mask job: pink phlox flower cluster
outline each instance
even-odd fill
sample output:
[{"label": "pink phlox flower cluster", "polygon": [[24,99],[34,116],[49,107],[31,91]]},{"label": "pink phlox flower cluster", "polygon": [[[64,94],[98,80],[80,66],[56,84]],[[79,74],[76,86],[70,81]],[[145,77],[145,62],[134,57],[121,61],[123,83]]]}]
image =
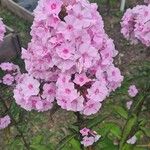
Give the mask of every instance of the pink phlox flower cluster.
[{"label": "pink phlox flower cluster", "polygon": [[8,115],[4,116],[6,117],[0,118],[0,129],[5,129],[7,126],[8,128],[8,126],[11,122],[11,120],[9,116]]},{"label": "pink phlox flower cluster", "polygon": [[144,0],[145,3],[150,4],[150,0]]},{"label": "pink phlox flower cluster", "polygon": [[1,83],[5,84],[3,85],[8,85],[9,86],[15,84],[17,80],[19,75],[21,74],[20,71],[19,66],[16,65],[12,63],[6,62],[2,63],[0,65],[0,71],[1,69],[4,73],[3,77],[0,79],[1,81]]},{"label": "pink phlox flower cluster", "polygon": [[29,111],[34,110],[36,110],[40,112],[45,111],[46,111],[52,108],[52,102],[54,101],[55,95],[55,84],[51,83],[46,83],[41,87],[39,86],[41,86],[39,81],[30,75],[28,74],[23,74],[19,77],[18,82],[18,83],[14,91],[14,97],[16,101],[16,103],[22,107],[23,108]]},{"label": "pink phlox flower cluster", "polygon": [[4,35],[6,31],[4,23],[2,22],[2,18],[0,18],[0,43],[3,41]]},{"label": "pink phlox flower cluster", "polygon": [[92,145],[96,142],[102,137],[96,133],[96,132],[91,130],[87,128],[84,128],[80,130],[80,134],[82,135],[83,139],[81,142],[82,145],[83,143],[84,147],[92,146],[90,145]]},{"label": "pink phlox flower cluster", "polygon": [[124,36],[127,39],[131,41],[131,43],[136,44],[140,41],[145,45],[148,47],[150,46],[150,5],[146,6],[147,5],[138,5],[132,9],[127,9],[127,10],[124,15],[122,19],[121,26],[122,27],[121,32]]},{"label": "pink phlox flower cluster", "polygon": [[[32,110],[32,109],[40,111],[40,107],[44,110],[42,107],[46,106],[45,110],[50,109],[54,100],[56,100],[57,104],[68,111],[77,111],[85,115],[91,115],[97,113],[101,107],[103,102],[110,93],[120,86],[123,79],[119,69],[114,66],[113,61],[117,53],[112,39],[109,38],[104,29],[104,24],[101,16],[97,10],[98,6],[94,3],[90,3],[86,0],[79,0],[68,2],[70,1],[50,0],[40,0],[36,9],[34,12],[35,18],[32,27],[31,33],[32,39],[28,46],[27,50],[22,48],[22,57],[25,61],[25,66],[28,74],[23,75],[23,80],[19,82],[15,90],[15,97],[16,101],[19,105],[27,110]],[[32,83],[33,89],[29,89],[29,82],[28,78],[32,78]],[[48,105],[42,105],[41,102],[49,102],[49,108]],[[40,101],[37,108],[37,101]]]}]

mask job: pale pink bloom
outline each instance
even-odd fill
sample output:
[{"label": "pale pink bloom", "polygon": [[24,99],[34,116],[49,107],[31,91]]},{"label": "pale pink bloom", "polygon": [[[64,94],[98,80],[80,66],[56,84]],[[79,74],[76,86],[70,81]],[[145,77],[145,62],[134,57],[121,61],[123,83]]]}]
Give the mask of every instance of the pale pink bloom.
[{"label": "pale pink bloom", "polygon": [[63,1],[63,5],[65,5],[66,6],[75,4],[76,0],[61,0]]},{"label": "pale pink bloom", "polygon": [[[121,32],[124,36],[126,39],[131,41],[131,44],[136,44],[140,41],[145,45],[148,47],[150,46],[150,27],[149,29],[150,23],[150,5],[146,6],[147,5],[137,5],[137,6],[131,9],[127,9],[127,10],[124,14],[123,19],[122,17],[121,28],[122,26]],[[144,2],[149,3],[149,1],[147,0]]]},{"label": "pale pink bloom", "polygon": [[97,102],[96,102],[93,100],[88,100],[90,101],[86,102],[83,112],[83,114],[88,116],[94,114],[98,112],[102,105],[101,103]]},{"label": "pale pink bloom", "polygon": [[74,83],[78,84],[78,85],[82,86],[87,83],[91,81],[92,80],[88,78],[85,73],[81,73],[83,74],[76,74],[75,76]]},{"label": "pale pink bloom", "polygon": [[60,10],[61,12],[61,7],[63,3],[59,0],[44,0],[46,1],[45,6],[45,11],[49,13],[50,14],[57,14],[55,15],[59,14]]},{"label": "pale pink bloom", "polygon": [[9,116],[8,115],[4,116],[6,117],[0,118],[0,129],[4,129],[4,128],[8,127],[8,126],[11,122],[11,120]]},{"label": "pale pink bloom", "polygon": [[144,2],[150,4],[150,0],[144,0]]},{"label": "pale pink bloom", "polygon": [[80,45],[79,50],[79,54],[82,56],[79,58],[79,62],[83,67],[83,68],[87,69],[91,67],[92,67],[92,66],[95,60],[96,62],[97,58],[98,60],[99,58],[98,50],[93,47],[90,45],[83,43],[85,44]]},{"label": "pale pink bloom", "polygon": [[57,99],[57,103],[60,107],[61,106],[62,109],[70,110],[70,106],[69,108],[67,107],[71,105],[70,99],[68,97],[62,96],[58,98]]},{"label": "pale pink bloom", "polygon": [[15,71],[17,69],[16,65],[13,64],[13,63],[5,62],[7,63],[2,63],[0,64],[0,68],[4,71]]},{"label": "pale pink bloom", "polygon": [[57,80],[56,85],[60,86],[64,86],[62,85],[69,82],[71,78],[70,75],[65,73],[61,73],[60,75],[59,73],[59,78]]},{"label": "pale pink bloom", "polygon": [[108,96],[109,92],[105,84],[102,84],[102,82],[96,81],[92,86],[91,88],[87,90],[88,92],[88,93],[87,97],[92,100],[96,102],[101,102]]},{"label": "pale pink bloom", "polygon": [[134,101],[128,101],[126,104],[127,109],[130,109],[133,102]]},{"label": "pale pink bloom", "polygon": [[83,143],[84,147],[87,147],[93,145],[95,141],[94,138],[95,137],[89,136],[91,137],[85,136],[81,142],[82,145]]},{"label": "pale pink bloom", "polygon": [[128,90],[128,94],[132,97],[134,97],[138,94],[138,90],[135,85],[131,85]]},{"label": "pale pink bloom", "polygon": [[133,144],[132,145],[136,143],[137,139],[137,138],[134,134],[134,136],[127,140],[128,145],[129,144]]},{"label": "pale pink bloom", "polygon": [[67,97],[67,98],[71,100],[69,101],[72,101],[78,98],[79,97],[79,93],[78,95],[76,88],[75,90],[74,85],[73,83],[68,83],[64,84],[60,87],[57,89],[56,98],[58,99],[62,97]]},{"label": "pale pink bloom", "polygon": [[[52,106],[52,102],[56,99],[58,105],[69,111],[78,111],[82,114],[89,115],[97,113],[101,106],[100,102],[104,100],[109,93],[119,87],[123,79],[118,69],[113,65],[113,57],[117,55],[113,42],[104,31],[104,23],[101,16],[97,10],[98,6],[96,4],[92,4],[86,0],[77,0],[73,2],[64,0],[64,4],[67,5],[65,15],[60,17],[60,11],[64,8],[62,0],[40,0],[36,9],[34,12],[35,16],[33,24],[31,28],[31,33],[32,39],[28,46],[27,50],[23,49],[22,52],[22,57],[24,60],[27,73],[23,75],[19,74],[17,78],[17,84],[14,93],[14,97],[18,105],[27,110],[48,111]],[[96,84],[95,82],[99,82],[101,84]],[[84,86],[87,82],[87,86]]]},{"label": "pale pink bloom", "polygon": [[8,85],[12,85],[14,81],[14,77],[12,75],[8,74],[6,74],[3,78],[3,84]]},{"label": "pale pink bloom", "polygon": [[62,44],[62,45],[56,48],[56,51],[59,57],[65,60],[68,59],[70,59],[73,55],[75,51],[74,47],[73,47],[68,43],[64,44]]},{"label": "pale pink bloom", "polygon": [[84,107],[83,102],[84,104],[84,98],[81,96],[71,102],[70,105],[70,110],[77,112],[78,111],[82,111]]},{"label": "pale pink bloom", "polygon": [[113,82],[119,82],[123,80],[123,76],[122,78],[120,70],[112,65],[112,66],[109,67],[107,71],[107,78],[109,82],[115,81]]},{"label": "pale pink bloom", "polygon": [[0,43],[3,41],[4,35],[6,31],[4,23],[2,22],[2,18],[0,18]]},{"label": "pale pink bloom", "polygon": [[80,131],[81,135],[84,136],[88,136],[90,129],[89,129],[85,127],[86,128],[84,128],[81,130]]},{"label": "pale pink bloom", "polygon": [[43,91],[42,98],[47,100],[51,102],[53,102],[55,98],[56,94],[56,85],[53,83],[49,83],[51,84],[44,84],[43,89]]},{"label": "pale pink bloom", "polygon": [[40,84],[38,80],[35,79],[31,76],[27,76],[23,79],[23,83],[21,85],[22,91],[25,95],[27,97],[34,96],[32,95],[37,95],[39,92],[39,88]]}]

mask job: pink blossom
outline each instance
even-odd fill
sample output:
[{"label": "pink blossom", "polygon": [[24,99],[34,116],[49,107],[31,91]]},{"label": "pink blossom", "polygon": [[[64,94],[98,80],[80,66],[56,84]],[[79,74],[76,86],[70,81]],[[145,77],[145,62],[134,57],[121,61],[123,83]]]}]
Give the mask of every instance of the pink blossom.
[{"label": "pink blossom", "polygon": [[68,59],[70,59],[73,55],[75,51],[74,47],[73,47],[70,45],[66,43],[67,44],[62,44],[62,45],[56,48],[56,51],[59,57],[65,60]]},{"label": "pink blossom", "polygon": [[83,146],[86,147],[93,145],[95,141],[94,142],[94,137],[90,137],[86,136],[83,138],[83,141],[81,141],[81,144],[85,145]]},{"label": "pink blossom", "polygon": [[86,128],[84,128],[80,130],[80,134],[82,135],[83,139],[81,142],[82,145],[83,143],[84,147],[87,147],[92,145],[100,139],[101,135],[98,135],[97,132],[91,130],[85,127]]},{"label": "pink blossom", "polygon": [[22,83],[18,85],[22,90],[22,91],[26,97],[31,97],[29,96],[37,95],[39,92],[39,88],[40,84],[38,80],[35,79],[31,76],[26,75],[22,78],[24,79],[20,82]]},{"label": "pink blossom", "polygon": [[4,23],[2,22],[2,18],[0,18],[0,43],[3,41],[4,35],[6,31]]},{"label": "pink blossom", "polygon": [[126,103],[127,109],[130,109],[133,102],[132,101],[129,101]]},{"label": "pink blossom", "polygon": [[69,110],[77,112],[78,111],[82,111],[84,107],[84,98],[81,96],[71,102],[70,105],[70,109]]},{"label": "pink blossom", "polygon": [[145,3],[150,4],[150,0],[144,0]]},{"label": "pink blossom", "polygon": [[74,83],[78,84],[78,85],[82,86],[88,82],[91,81],[86,75],[87,74],[83,73],[81,74],[76,74],[75,76]]},{"label": "pink blossom", "polygon": [[0,129],[4,129],[4,128],[8,127],[8,126],[11,122],[11,120],[9,116],[8,115],[4,116],[6,117],[0,118]]},{"label": "pink blossom", "polygon": [[[17,78],[17,84],[14,91],[14,97],[18,105],[29,111],[33,110],[42,111],[46,111],[52,108],[54,100],[63,109],[70,111],[80,112],[81,114],[90,115],[97,113],[101,107],[102,103],[110,93],[120,86],[123,79],[119,69],[114,66],[113,61],[117,53],[112,39],[109,38],[104,29],[104,23],[101,16],[97,10],[98,6],[85,0],[68,1],[64,0],[40,0],[36,9],[34,12],[35,17],[31,29],[31,34],[32,38],[30,43],[28,45],[27,49],[22,49],[22,57],[24,60],[27,73],[25,74],[19,74]],[[65,15],[60,17],[60,12]]]},{"label": "pink blossom", "polygon": [[43,87],[43,91],[42,98],[47,100],[51,102],[53,102],[55,98],[56,94],[56,87],[54,83],[49,83],[51,84],[45,84]]},{"label": "pink blossom", "polygon": [[131,97],[135,97],[138,93],[138,91],[135,85],[131,85],[129,88],[128,93]]},{"label": "pink blossom", "polygon": [[[127,10],[124,15],[122,19],[121,26],[122,27],[121,32],[127,40],[130,40],[132,44],[136,44],[140,41],[145,45],[148,47],[150,46],[150,27],[149,29],[150,23],[150,5],[146,6],[147,5],[138,5],[132,9],[127,9]],[[147,2],[149,1],[144,1]]]},{"label": "pink blossom", "polygon": [[127,140],[128,145],[129,144],[133,144],[132,145],[136,143],[137,139],[137,138],[134,134],[134,136]]},{"label": "pink blossom", "polygon": [[107,95],[108,97],[109,92],[105,84],[100,83],[102,82],[96,81],[92,86],[89,90],[88,88],[88,93],[87,97],[92,100],[96,102],[102,102],[106,97]]},{"label": "pink blossom", "polygon": [[44,2],[45,6],[45,11],[49,13],[50,14],[57,14],[55,15],[59,14],[60,10],[61,11],[62,2],[59,0],[45,0],[45,4]]},{"label": "pink blossom", "polygon": [[88,116],[94,114],[98,112],[102,105],[101,103],[93,101],[94,100],[88,100],[90,101],[86,102],[83,112],[83,114]]},{"label": "pink blossom", "polygon": [[14,77],[12,75],[8,74],[6,74],[3,78],[3,84],[8,85],[12,85],[14,81]]},{"label": "pink blossom", "polygon": [[15,71],[17,68],[17,66],[12,63],[6,62],[7,63],[2,63],[0,64],[0,68],[4,71]]},{"label": "pink blossom", "polygon": [[81,135],[83,136],[87,136],[89,133],[90,129],[86,128],[82,128],[84,129],[80,130]]}]

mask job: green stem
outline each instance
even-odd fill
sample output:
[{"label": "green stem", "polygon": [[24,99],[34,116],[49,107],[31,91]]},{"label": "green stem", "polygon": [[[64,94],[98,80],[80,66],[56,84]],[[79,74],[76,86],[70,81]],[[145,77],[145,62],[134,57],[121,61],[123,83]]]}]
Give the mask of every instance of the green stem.
[{"label": "green stem", "polygon": [[11,114],[10,112],[9,114],[9,109],[6,104],[4,100],[2,100],[4,99],[0,97],[2,103],[5,109],[8,113],[15,126],[21,137],[23,142],[24,142],[24,146],[25,146],[27,150],[30,150],[30,148],[27,142],[26,141],[25,137],[24,137],[23,133],[17,125],[17,122],[16,121]]},{"label": "green stem", "polygon": [[138,126],[138,118],[140,113],[142,109],[143,104],[147,96],[148,95],[143,92],[140,92],[144,94],[142,94],[137,97],[138,99],[133,102],[131,109],[128,115],[128,118],[125,125],[123,129],[122,135],[119,145],[119,150],[123,150],[124,148],[124,146],[129,136],[134,130],[135,133],[135,131]]}]

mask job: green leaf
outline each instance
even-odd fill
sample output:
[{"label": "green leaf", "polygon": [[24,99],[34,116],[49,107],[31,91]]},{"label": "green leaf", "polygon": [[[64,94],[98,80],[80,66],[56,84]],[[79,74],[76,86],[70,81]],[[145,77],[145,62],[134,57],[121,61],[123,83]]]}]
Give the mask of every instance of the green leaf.
[{"label": "green leaf", "polygon": [[127,139],[134,128],[136,127],[137,123],[137,116],[136,115],[132,115],[132,117],[131,115],[127,122],[125,126],[122,134],[122,138],[121,138],[119,147],[120,149],[118,150],[122,150],[123,147],[126,142]]},{"label": "green leaf", "polygon": [[33,146],[34,145],[39,144],[41,144],[44,138],[42,135],[38,135],[34,137],[32,141]]},{"label": "green leaf", "polygon": [[112,122],[104,122],[103,125],[101,125],[98,131],[98,133],[104,137],[108,134],[111,134],[109,133],[113,134],[113,137],[115,137],[119,139],[121,138],[121,133],[122,133],[120,128],[116,123]]},{"label": "green leaf", "polygon": [[92,128],[96,126],[105,120],[109,115],[110,114],[106,114],[108,115],[98,116],[92,119],[89,119],[87,122],[87,126],[88,128]]},{"label": "green leaf", "polygon": [[150,137],[150,128],[148,128],[140,127],[140,128],[144,133],[147,137]]},{"label": "green leaf", "polygon": [[33,150],[52,150],[49,146],[49,149],[47,146],[38,144],[36,145],[32,145],[29,147]]},{"label": "green leaf", "polygon": [[96,148],[95,150],[118,150],[118,147],[112,143],[114,142],[112,141],[108,138],[103,138],[105,139],[101,139],[99,143],[98,141],[98,145],[97,143]]},{"label": "green leaf", "polygon": [[123,118],[126,119],[128,118],[128,112],[122,107],[118,106],[114,106],[114,112],[116,113]]},{"label": "green leaf", "polygon": [[21,140],[22,139],[14,139],[10,145],[10,150],[14,150],[18,149],[19,150],[23,150],[24,148],[24,146]]},{"label": "green leaf", "polygon": [[76,135],[77,134],[74,134],[66,136],[58,145],[57,144],[56,150],[62,150],[62,148],[72,140]]}]

